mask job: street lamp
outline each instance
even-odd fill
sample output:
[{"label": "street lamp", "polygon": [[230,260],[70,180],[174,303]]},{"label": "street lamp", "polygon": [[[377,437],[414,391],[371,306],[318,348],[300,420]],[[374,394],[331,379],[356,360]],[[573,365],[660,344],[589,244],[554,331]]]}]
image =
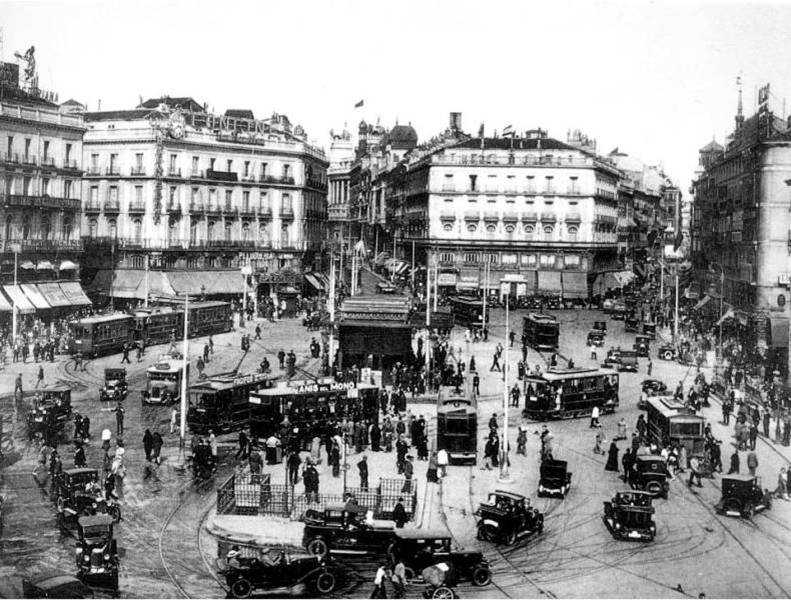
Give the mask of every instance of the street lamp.
[{"label": "street lamp", "polygon": [[721,355],[722,349],[722,325],[723,309],[724,287],[724,268],[720,263],[712,262],[709,266],[718,266],[720,273],[720,296],[719,317],[718,324],[719,328],[718,339],[718,346]]}]

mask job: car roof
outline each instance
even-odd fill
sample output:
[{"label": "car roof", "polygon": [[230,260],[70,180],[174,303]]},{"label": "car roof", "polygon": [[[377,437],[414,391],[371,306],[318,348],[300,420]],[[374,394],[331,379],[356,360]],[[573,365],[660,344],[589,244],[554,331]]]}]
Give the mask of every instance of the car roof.
[{"label": "car roof", "polygon": [[635,457],[638,462],[666,462],[664,458],[660,455],[638,455]]},{"label": "car roof", "polygon": [[98,474],[98,470],[93,468],[73,468],[69,469],[64,469],[64,473],[71,475],[87,474],[91,473],[94,474]]},{"label": "car roof", "polygon": [[[93,594],[91,589],[74,576],[68,574],[56,572],[54,572],[26,578],[31,585],[48,593],[57,590],[59,597],[75,598],[77,597],[92,598]],[[70,592],[72,593],[64,596],[62,592]],[[79,596],[73,593],[79,589]]]},{"label": "car roof", "polygon": [[107,514],[96,514],[98,515],[87,516],[83,516],[79,517],[78,522],[81,527],[87,527],[105,525],[109,525],[113,523],[113,517]]},{"label": "car roof", "polygon": [[498,489],[493,492],[490,492],[505,497],[510,498],[516,500],[524,500],[525,496],[508,491]]},{"label": "car roof", "polygon": [[43,392],[70,392],[71,388],[64,386],[48,386],[38,391]]},{"label": "car roof", "polygon": [[567,468],[567,461],[553,459],[549,459],[541,462],[541,467],[565,468]]},{"label": "car roof", "polygon": [[748,474],[734,474],[730,475],[721,477],[723,482],[731,480],[734,481],[748,482],[752,482],[756,477]]},{"label": "car roof", "polygon": [[325,510],[344,512],[366,513],[368,509],[364,506],[348,503],[346,504],[334,504],[326,506]]},{"label": "car roof", "polygon": [[451,535],[448,531],[439,529],[405,529],[395,529],[394,532],[397,537],[404,539],[450,539]]}]

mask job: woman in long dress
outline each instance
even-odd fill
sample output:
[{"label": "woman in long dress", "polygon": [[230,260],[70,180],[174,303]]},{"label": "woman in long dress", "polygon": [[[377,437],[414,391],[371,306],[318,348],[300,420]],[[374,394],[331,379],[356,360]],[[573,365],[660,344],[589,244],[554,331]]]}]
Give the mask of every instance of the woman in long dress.
[{"label": "woman in long dress", "polygon": [[615,441],[612,441],[608,452],[608,458],[605,466],[605,470],[619,472],[618,459],[619,450]]}]

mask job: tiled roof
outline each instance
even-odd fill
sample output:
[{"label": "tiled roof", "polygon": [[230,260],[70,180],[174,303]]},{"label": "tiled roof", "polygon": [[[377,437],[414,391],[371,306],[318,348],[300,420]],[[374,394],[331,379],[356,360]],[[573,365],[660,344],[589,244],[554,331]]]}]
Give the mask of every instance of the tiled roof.
[{"label": "tiled roof", "polygon": [[[513,146],[511,138],[484,138],[484,149],[509,149],[513,147],[516,150],[529,149],[554,150],[579,150],[554,138],[544,137],[546,138],[513,138]],[[455,147],[462,148],[481,149],[481,138],[471,138],[467,140],[455,145]]]},{"label": "tiled roof", "polygon": [[119,120],[124,120],[143,119],[158,111],[147,109],[134,109],[132,110],[102,111],[98,112],[85,112],[85,121]]},{"label": "tiled roof", "polygon": [[225,117],[242,118],[254,120],[254,115],[252,110],[246,109],[227,109],[225,112]]}]

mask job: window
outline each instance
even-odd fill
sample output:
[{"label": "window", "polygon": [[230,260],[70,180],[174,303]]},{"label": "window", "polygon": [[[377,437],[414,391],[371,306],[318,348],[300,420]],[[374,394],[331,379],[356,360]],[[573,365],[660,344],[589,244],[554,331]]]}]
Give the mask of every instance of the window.
[{"label": "window", "polygon": [[50,191],[51,183],[50,179],[45,177],[46,178],[42,178],[42,187],[41,191],[42,195],[46,196],[50,196]]},{"label": "window", "polygon": [[564,256],[564,263],[565,267],[578,268],[580,265],[580,256],[576,254],[570,254]]},{"label": "window", "polygon": [[232,224],[230,221],[226,221],[224,225],[224,240],[229,243],[232,239]]},{"label": "window", "polygon": [[72,188],[72,181],[68,180],[64,180],[64,197],[67,198],[71,198]]},{"label": "window", "polygon": [[217,192],[215,188],[211,188],[209,191],[209,207],[212,208],[218,208],[217,199]]},{"label": "window", "polygon": [[63,166],[68,166],[68,162],[69,163],[71,158],[72,144],[68,143],[65,146],[65,163],[67,163]]},{"label": "window", "polygon": [[511,234],[515,232],[516,226],[514,223],[507,223],[504,225],[504,229],[506,233]]},{"label": "window", "polygon": [[45,161],[49,159],[49,154],[50,142],[48,141],[44,141],[43,146],[43,158]]},{"label": "window", "polygon": [[109,201],[112,206],[117,206],[118,202],[118,186],[110,186],[109,191]]},{"label": "window", "polygon": [[266,177],[267,164],[266,162],[262,162],[260,166],[260,177],[262,180]]},{"label": "window", "polygon": [[133,221],[133,237],[135,241],[140,242],[142,239],[142,220],[138,218]]},{"label": "window", "polygon": [[573,176],[569,178],[569,185],[568,190],[569,194],[573,194],[575,195],[579,193],[578,182],[578,177]]},{"label": "window", "polygon": [[249,241],[250,239],[250,223],[246,222],[242,224],[242,240],[245,241]]},{"label": "window", "polygon": [[282,246],[287,247],[288,247],[290,242],[289,237],[289,231],[288,226],[283,226],[281,230],[281,242]]},{"label": "window", "polygon": [[453,226],[454,226],[453,222],[448,221],[444,222],[443,222],[442,226],[444,231],[449,232],[453,231]]},{"label": "window", "polygon": [[5,220],[4,231],[4,236],[6,240],[11,239],[12,235],[13,215],[8,215]]},{"label": "window", "polygon": [[92,206],[96,206],[98,203],[98,199],[99,187],[97,186],[91,186],[90,191],[90,195],[89,199],[91,207]]},{"label": "window", "polygon": [[177,221],[170,220],[168,226],[168,231],[167,233],[169,246],[170,245],[174,244],[177,240],[178,229],[178,225]]},{"label": "window", "polygon": [[535,232],[535,226],[531,224],[525,224],[524,227],[524,232],[530,236],[532,236]]},{"label": "window", "polygon": [[533,254],[522,254],[521,257],[521,265],[528,267],[536,267],[536,256]]},{"label": "window", "polygon": [[143,186],[135,186],[135,201],[138,206],[141,206],[143,203]]},{"label": "window", "polygon": [[569,226],[567,229],[568,237],[570,241],[575,241],[577,240],[578,232],[578,227],[576,226]]},{"label": "window", "polygon": [[193,156],[192,159],[192,175],[197,175],[199,170],[199,157],[197,156]]},{"label": "window", "polygon": [[215,168],[216,158],[210,158],[210,170],[215,170]]},{"label": "window", "polygon": [[232,190],[225,190],[225,206],[226,210],[230,210],[232,207]]},{"label": "window", "polygon": [[476,191],[477,175],[469,175],[470,185],[470,191]]},{"label": "window", "polygon": [[501,264],[506,265],[517,265],[517,254],[503,254],[501,258]]},{"label": "window", "polygon": [[244,166],[243,175],[244,177],[248,177],[250,173],[250,161],[244,161]]},{"label": "window", "polygon": [[211,242],[212,241],[214,241],[215,237],[215,222],[213,221],[209,221],[207,227],[207,240]]},{"label": "window", "polygon": [[7,153],[9,157],[11,157],[13,153],[13,136],[8,136],[7,139]]},{"label": "window", "polygon": [[228,159],[227,162],[227,171],[230,172],[232,171],[233,160],[232,159]]},{"label": "window", "polygon": [[51,232],[51,224],[48,216],[43,216],[41,222],[41,236],[43,240],[49,240]]},{"label": "window", "polygon": [[497,192],[498,190],[497,175],[493,174],[487,177],[486,187],[486,191],[493,192]]},{"label": "window", "polygon": [[545,268],[554,268],[555,264],[555,256],[552,254],[541,254],[539,258],[539,263],[540,267]]},{"label": "window", "polygon": [[91,154],[90,163],[90,168],[94,173],[98,171],[98,161],[99,157],[98,153],[93,153],[95,154]]},{"label": "window", "polygon": [[531,175],[526,177],[527,183],[526,193],[534,193],[535,191],[535,177]]},{"label": "window", "polygon": [[497,227],[496,223],[490,222],[488,222],[485,226],[486,231],[489,233],[495,233],[497,229]]},{"label": "window", "polygon": [[117,236],[117,223],[115,219],[110,219],[108,222],[108,231],[110,238],[115,239]]},{"label": "window", "polygon": [[30,177],[23,177],[23,195],[27,196],[31,194],[31,188],[32,178]]},{"label": "window", "polygon": [[487,262],[491,264],[497,264],[498,262],[498,255],[494,253],[489,253],[483,255],[484,262]]},{"label": "window", "polygon": [[284,164],[283,167],[283,177],[284,179],[290,177],[290,165],[288,164]]},{"label": "window", "polygon": [[197,242],[198,224],[198,220],[194,219],[190,220],[189,236],[189,240],[190,244],[196,244]]},{"label": "window", "polygon": [[455,254],[451,253],[444,252],[439,254],[439,261],[444,262],[454,262],[454,255]]},{"label": "window", "polygon": [[72,231],[72,222],[70,217],[64,217],[62,224],[62,238],[67,241],[71,239]]},{"label": "window", "polygon": [[261,211],[267,211],[270,209],[269,198],[267,192],[260,192],[259,199],[259,207]]},{"label": "window", "polygon": [[97,233],[98,225],[97,219],[93,218],[89,220],[88,229],[90,230],[88,231],[89,237],[93,239],[97,237]]},{"label": "window", "polygon": [[250,192],[248,191],[244,191],[243,194],[242,208],[245,212],[250,210]]},{"label": "window", "polygon": [[26,138],[25,141],[24,152],[24,156],[26,160],[29,158],[31,142],[31,138]]},{"label": "window", "polygon": [[292,212],[292,204],[290,194],[285,193],[282,194],[281,205],[283,212]]},{"label": "window", "polygon": [[468,222],[466,227],[468,232],[474,233],[477,229],[477,224],[474,222]]},{"label": "window", "polygon": [[554,191],[553,179],[555,178],[552,176],[546,176],[545,179],[545,192],[550,193]]},{"label": "window", "polygon": [[116,153],[111,153],[110,156],[110,161],[109,170],[111,174],[113,174],[117,172],[118,166],[118,154]]},{"label": "window", "polygon": [[554,227],[550,225],[543,226],[544,240],[549,241],[551,241],[553,237],[554,231]]},{"label": "window", "polygon": [[269,227],[268,223],[259,223],[259,240],[261,243],[268,244],[270,240]]},{"label": "window", "polygon": [[136,153],[135,156],[135,167],[138,171],[142,171],[143,165],[143,154],[141,153]]},{"label": "window", "polygon": [[445,174],[444,179],[442,186],[442,191],[455,191],[455,187],[453,178],[453,174]]},{"label": "window", "polygon": [[478,254],[476,253],[465,253],[464,256],[464,262],[468,264],[473,264],[478,262]]}]

